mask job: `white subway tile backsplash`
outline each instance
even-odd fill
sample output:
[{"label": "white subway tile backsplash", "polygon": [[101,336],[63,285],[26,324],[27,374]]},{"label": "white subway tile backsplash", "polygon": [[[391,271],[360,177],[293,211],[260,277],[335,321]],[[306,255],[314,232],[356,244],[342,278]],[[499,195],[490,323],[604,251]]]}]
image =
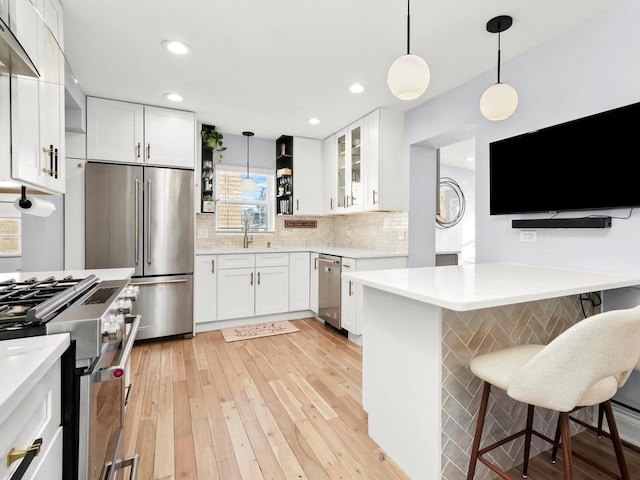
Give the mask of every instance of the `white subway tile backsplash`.
[{"label": "white subway tile backsplash", "polygon": [[[408,251],[408,212],[372,212],[337,216],[300,216],[290,217],[280,216],[276,217],[275,233],[253,234],[253,247],[266,247],[269,241],[272,247],[328,246],[383,251],[404,252]],[[196,243],[197,249],[220,248],[237,248],[242,246],[244,234],[217,234],[215,230],[215,214],[198,214],[196,230],[199,234]],[[317,220],[317,228],[284,228],[284,220],[293,218],[300,220]],[[208,236],[204,237],[205,229]]]}]

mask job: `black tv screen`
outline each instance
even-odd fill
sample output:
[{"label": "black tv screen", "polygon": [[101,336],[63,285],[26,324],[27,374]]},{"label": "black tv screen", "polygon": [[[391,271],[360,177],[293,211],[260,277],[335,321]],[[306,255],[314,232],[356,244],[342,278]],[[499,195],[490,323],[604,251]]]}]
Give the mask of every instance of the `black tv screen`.
[{"label": "black tv screen", "polygon": [[544,212],[553,212],[632,207],[640,206],[640,103],[623,107],[490,143],[490,215]]}]

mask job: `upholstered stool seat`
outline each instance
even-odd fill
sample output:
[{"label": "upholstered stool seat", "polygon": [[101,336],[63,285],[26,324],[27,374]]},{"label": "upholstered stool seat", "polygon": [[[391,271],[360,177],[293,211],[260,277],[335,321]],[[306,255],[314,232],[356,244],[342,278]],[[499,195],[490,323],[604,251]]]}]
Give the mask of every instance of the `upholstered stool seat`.
[{"label": "upholstered stool seat", "polygon": [[[620,440],[612,413],[609,400],[625,382],[640,359],[640,306],[631,309],[610,311],[594,315],[574,325],[545,346],[532,344],[517,346],[476,356],[470,363],[470,370],[484,382],[483,390],[467,479],[474,479],[477,461],[480,461],[504,479],[509,479],[505,472],[482,456],[488,452],[523,435],[525,439],[523,478],[527,476],[531,437],[535,435],[554,445],[558,445],[558,440],[551,439],[533,429],[534,407],[540,407],[558,412],[565,480],[572,480],[571,459],[571,436],[569,426],[569,412],[581,407],[603,404],[611,433],[611,437],[623,480],[629,479]],[[481,440],[490,392],[492,386],[502,389],[513,399],[528,405],[526,427],[522,430],[480,450]]]}]

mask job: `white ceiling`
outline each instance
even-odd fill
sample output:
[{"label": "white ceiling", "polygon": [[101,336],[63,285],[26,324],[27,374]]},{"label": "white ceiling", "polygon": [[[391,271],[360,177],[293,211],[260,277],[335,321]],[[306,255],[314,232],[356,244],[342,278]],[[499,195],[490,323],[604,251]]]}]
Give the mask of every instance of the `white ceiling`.
[{"label": "white ceiling", "polygon": [[[495,15],[507,14],[515,18],[512,28],[501,35],[503,62],[556,36],[619,4],[624,0],[482,0],[414,0],[411,4],[411,52],[422,56],[431,67],[431,84],[420,100],[400,101],[389,92],[386,82],[387,71],[392,62],[406,51],[406,2],[396,0],[187,0],[61,0],[64,11],[64,51],[85,94],[195,111],[200,122],[216,125],[222,133],[237,134],[250,129],[260,138],[274,139],[283,134],[322,139],[380,106],[405,111],[496,66],[498,37],[485,31],[486,22]],[[182,40],[194,49],[187,57],[172,56],[160,46],[167,39]],[[163,98],[165,92],[175,92],[184,96],[184,102],[176,104]],[[356,96],[347,89],[352,82],[361,82],[367,89]],[[307,118],[314,116],[321,119],[321,125],[308,125]],[[502,81],[509,82],[509,70],[502,68]]]}]

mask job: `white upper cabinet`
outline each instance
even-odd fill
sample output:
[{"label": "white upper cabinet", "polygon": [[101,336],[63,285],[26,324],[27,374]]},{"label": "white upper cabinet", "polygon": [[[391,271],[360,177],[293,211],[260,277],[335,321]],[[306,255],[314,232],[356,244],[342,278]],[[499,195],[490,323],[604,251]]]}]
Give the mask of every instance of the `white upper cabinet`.
[{"label": "white upper cabinet", "polygon": [[146,153],[145,162],[151,164],[172,166],[188,168],[194,168],[195,160],[195,114],[191,112],[149,106],[145,106],[144,116]]},{"label": "white upper cabinet", "polygon": [[132,103],[92,97],[87,97],[87,158],[92,159],[128,163],[143,162],[144,139],[143,135],[144,123],[144,109],[143,105]]},{"label": "white upper cabinet", "polygon": [[293,176],[294,180],[293,197],[294,201],[293,210],[293,215],[318,215],[322,213],[322,200],[323,196],[321,179],[322,177],[322,164],[323,146],[321,141],[307,138],[294,137],[293,142]]},{"label": "white upper cabinet", "polygon": [[328,214],[337,213],[352,213],[377,210],[406,210],[404,182],[407,169],[403,153],[404,113],[379,109],[324,140],[323,144],[324,176],[324,191],[323,212]]},{"label": "white upper cabinet", "polygon": [[128,163],[141,163],[153,165],[195,168],[195,133],[196,129],[194,112],[190,112],[93,97],[87,97],[87,155],[88,159]]},{"label": "white upper cabinet", "polygon": [[362,211],[363,206],[362,189],[362,172],[363,168],[362,145],[363,121],[358,121],[348,127],[335,135],[335,146],[337,154],[337,196],[336,200],[337,206],[337,213],[345,213]]},{"label": "white upper cabinet", "polygon": [[337,183],[336,179],[337,165],[337,149],[335,146],[335,134],[323,140],[323,213],[328,214],[336,213],[337,205]]},{"label": "white upper cabinet", "polygon": [[56,0],[40,0],[37,5],[38,10],[27,0],[14,0],[11,4],[11,11],[10,23],[27,52],[34,62],[40,74],[39,78],[16,75],[11,75],[10,113],[11,117],[11,141],[12,145],[10,173],[4,170],[1,177],[54,193],[65,193],[64,130],[64,56],[58,44],[58,38],[62,38],[62,9]]},{"label": "white upper cabinet", "polygon": [[364,118],[363,145],[363,152],[365,165],[364,170],[366,175],[364,183],[364,209],[368,211],[375,210],[408,210],[405,199],[404,179],[406,170],[403,152],[404,116],[403,112],[380,109],[371,113]]}]

